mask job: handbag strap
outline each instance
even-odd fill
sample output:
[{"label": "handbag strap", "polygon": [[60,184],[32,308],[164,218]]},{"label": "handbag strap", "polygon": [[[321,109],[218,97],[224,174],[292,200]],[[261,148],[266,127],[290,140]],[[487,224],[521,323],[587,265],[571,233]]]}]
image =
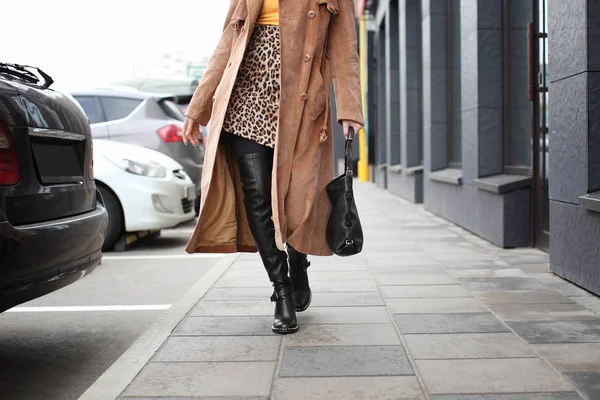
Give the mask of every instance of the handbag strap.
[{"label": "handbag strap", "polygon": [[[355,132],[353,127],[349,128],[348,136],[345,143],[345,198],[348,211],[351,208],[353,200],[353,194],[352,183],[353,179],[352,162],[351,158],[352,156],[352,146],[354,138]],[[351,222],[349,219],[350,215],[346,213],[346,220],[345,222],[346,226],[350,226]]]}]

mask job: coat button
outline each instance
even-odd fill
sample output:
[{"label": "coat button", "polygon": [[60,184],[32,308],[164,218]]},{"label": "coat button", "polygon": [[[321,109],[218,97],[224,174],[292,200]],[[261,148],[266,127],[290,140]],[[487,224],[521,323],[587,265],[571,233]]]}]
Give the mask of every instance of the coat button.
[{"label": "coat button", "polygon": [[307,100],[308,96],[307,97],[307,93],[302,93],[300,97],[301,97],[302,100]]},{"label": "coat button", "polygon": [[311,11],[308,12],[308,17],[311,19],[315,18],[316,14],[315,12],[311,10]]},{"label": "coat button", "polygon": [[306,54],[304,57],[304,61],[307,62],[311,60],[311,58],[310,54]]}]

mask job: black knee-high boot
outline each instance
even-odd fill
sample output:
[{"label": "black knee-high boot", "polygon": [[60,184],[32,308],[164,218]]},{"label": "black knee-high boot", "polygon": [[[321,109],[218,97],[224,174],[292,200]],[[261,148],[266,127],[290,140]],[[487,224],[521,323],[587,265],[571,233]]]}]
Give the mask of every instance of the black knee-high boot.
[{"label": "black knee-high boot", "polygon": [[275,290],[270,300],[276,303],[272,330],[277,333],[290,333],[298,331],[298,326],[295,311],[294,291],[291,280],[288,275],[288,263],[286,253],[277,248],[275,240],[275,231],[272,219],[271,194],[271,175],[273,159],[272,155],[254,153],[237,157],[243,188],[245,204],[248,222],[262,260]]},{"label": "black knee-high boot", "polygon": [[287,243],[287,249],[289,261],[290,275],[293,284],[295,297],[295,311],[300,312],[305,311],[310,305],[312,297],[307,271],[307,269],[310,265],[310,263],[307,259],[307,255],[299,252]]}]

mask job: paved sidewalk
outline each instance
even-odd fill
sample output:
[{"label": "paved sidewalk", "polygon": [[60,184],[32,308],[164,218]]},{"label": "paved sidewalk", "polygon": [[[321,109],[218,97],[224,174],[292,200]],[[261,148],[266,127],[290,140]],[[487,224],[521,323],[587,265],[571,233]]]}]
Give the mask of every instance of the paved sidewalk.
[{"label": "paved sidewalk", "polygon": [[271,288],[257,255],[241,254],[195,305],[121,395],[121,399],[174,399],[283,400],[359,399],[398,400],[551,400],[600,399],[600,299],[553,275],[548,268],[548,255],[533,249],[502,250],[411,203],[399,199],[369,184],[355,185],[366,238],[364,253],[348,259],[312,257],[309,272],[314,293],[311,308],[299,314],[300,332],[286,337],[270,333],[273,306],[269,301]]}]

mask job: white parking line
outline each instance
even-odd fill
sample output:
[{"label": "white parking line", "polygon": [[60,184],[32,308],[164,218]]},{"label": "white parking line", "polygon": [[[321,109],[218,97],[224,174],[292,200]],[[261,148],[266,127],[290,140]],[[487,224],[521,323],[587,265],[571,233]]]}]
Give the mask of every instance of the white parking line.
[{"label": "white parking line", "polygon": [[135,255],[119,256],[103,255],[103,260],[149,260],[172,259],[180,259],[203,258],[221,258],[225,256],[225,254],[217,253],[207,253],[205,254],[183,254],[161,255]]},{"label": "white parking line", "polygon": [[4,312],[11,313],[30,313],[53,312],[80,312],[103,311],[145,311],[168,310],[172,306],[169,304],[160,304],[158,305],[138,305],[116,306],[53,306],[31,307],[17,307],[10,309]]}]

